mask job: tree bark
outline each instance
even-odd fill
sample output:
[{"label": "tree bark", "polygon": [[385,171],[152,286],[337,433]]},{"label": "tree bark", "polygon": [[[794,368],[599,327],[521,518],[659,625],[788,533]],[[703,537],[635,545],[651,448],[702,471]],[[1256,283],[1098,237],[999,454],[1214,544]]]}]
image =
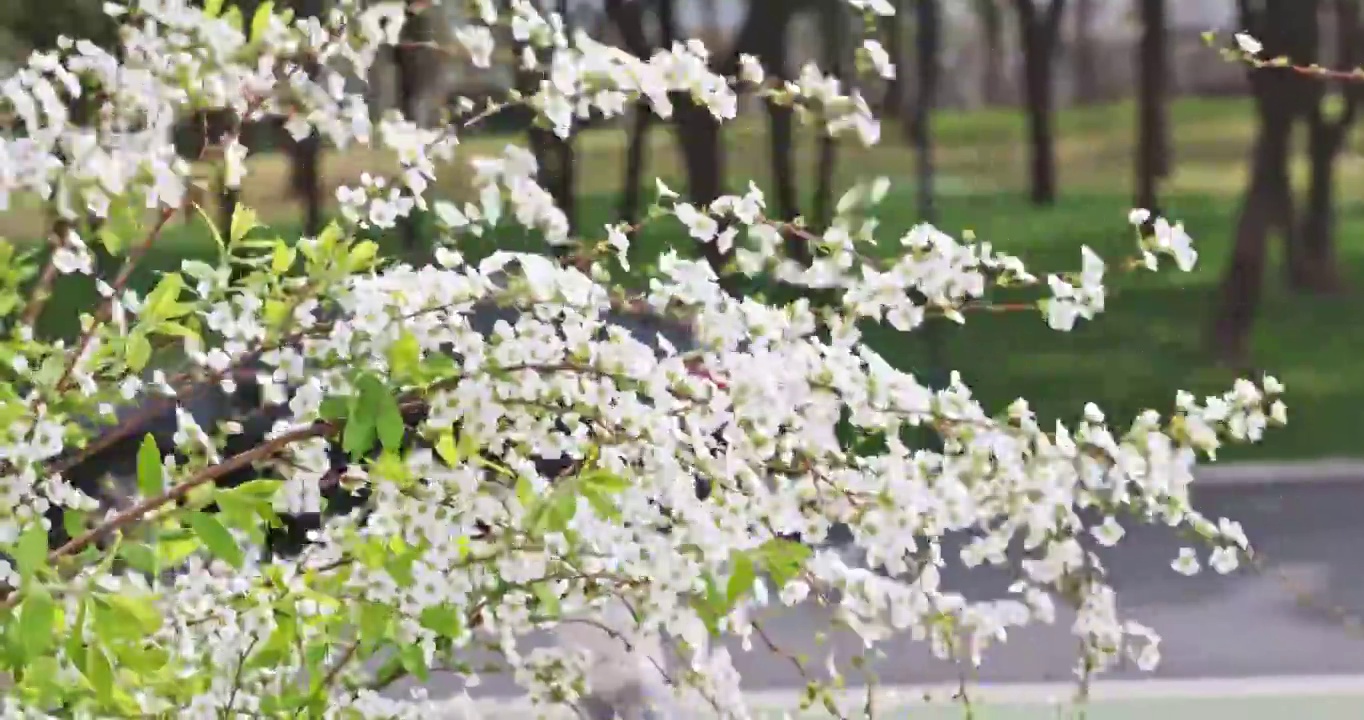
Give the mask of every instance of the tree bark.
[{"label": "tree bark", "polygon": [[1169,170],[1166,114],[1168,99],[1167,61],[1168,37],[1165,0],[1141,0],[1142,33],[1137,54],[1137,63],[1139,68],[1138,107],[1138,129],[1135,206],[1157,213],[1159,204],[1158,191],[1159,180],[1166,176]]},{"label": "tree bark", "polygon": [[[301,140],[294,140],[291,136],[287,145],[292,161],[292,188],[296,197],[301,201],[304,207],[304,220],[303,233],[305,237],[316,237],[322,230],[321,152],[322,142],[320,133],[314,128],[310,134]],[[324,13],[324,0],[297,0],[294,4],[299,18],[319,17]],[[316,60],[310,57],[304,59],[305,68],[310,77],[315,78],[320,70]]]},{"label": "tree bark", "polygon": [[1074,59],[1073,70],[1074,74],[1075,102],[1082,105],[1087,105],[1102,101],[1105,93],[1098,73],[1099,55],[1094,36],[1094,19],[1097,8],[1094,0],[1075,0],[1074,27]]},{"label": "tree bark", "polygon": [[916,160],[917,197],[920,221],[928,223],[937,223],[937,214],[935,186],[936,174],[934,159],[931,121],[940,77],[939,62],[941,43],[941,15],[938,0],[916,0],[916,36],[917,72],[916,83],[919,88],[915,104],[914,141]]},{"label": "tree bark", "polygon": [[[1235,365],[1243,362],[1248,355],[1250,333],[1260,303],[1269,232],[1279,230],[1291,255],[1297,252],[1289,164],[1292,132],[1299,119],[1318,99],[1317,81],[1276,68],[1248,69],[1248,73],[1257,108],[1259,128],[1251,165],[1251,175],[1237,224],[1233,254],[1220,287],[1219,307],[1211,328],[1212,351],[1224,362]],[[1264,44],[1265,57],[1287,57],[1296,62],[1312,62],[1317,40],[1316,0],[1264,0],[1252,7],[1252,0],[1239,0],[1241,26]]]},{"label": "tree bark", "polygon": [[[646,161],[648,135],[654,123],[654,114],[647,101],[639,101],[635,106],[628,137],[628,144],[625,168],[625,175],[618,214],[621,222],[632,226],[638,222],[643,190],[643,174]],[[638,58],[648,58],[652,47],[645,30],[644,3],[618,0],[607,0],[605,10],[608,19],[616,26],[626,50]],[[665,11],[671,16],[672,8],[670,3],[665,3],[666,7],[659,7],[660,15]],[[666,23],[660,18],[660,24],[666,28],[674,24],[669,16]],[[664,43],[671,45],[671,38],[664,38]]]},{"label": "tree bark", "polygon": [[[826,132],[821,131],[816,172],[816,187],[813,212],[813,227],[821,232],[829,227],[832,221],[834,186],[834,178],[837,160],[837,140]],[[824,2],[820,8],[824,28],[823,39],[826,70],[833,75],[846,83],[845,70],[846,37],[849,32],[847,13],[842,3]]]},{"label": "tree bark", "polygon": [[985,41],[985,50],[982,80],[983,98],[986,106],[996,106],[1006,103],[1005,92],[1006,76],[1004,62],[1006,55],[1004,51],[1004,17],[999,4],[999,0],[976,0],[976,9],[980,19]]},{"label": "tree bark", "polygon": [[1042,206],[1054,204],[1057,194],[1057,172],[1055,150],[1053,69],[1061,18],[1065,7],[1065,0],[1051,0],[1043,10],[1035,4],[1039,0],[1013,0],[1019,19],[1019,31],[1022,43],[1024,64],[1024,84],[1030,140],[1030,196],[1033,204]]},{"label": "tree bark", "polygon": [[893,17],[881,19],[883,41],[886,50],[896,68],[895,76],[887,81],[885,92],[882,101],[881,116],[887,118],[899,118],[904,114],[906,98],[903,72],[904,58],[903,36],[904,30],[905,0],[895,0],[896,13]]},{"label": "tree bark", "polygon": [[[1337,266],[1334,239],[1336,162],[1357,116],[1359,104],[1364,98],[1364,89],[1358,81],[1346,81],[1337,89],[1342,105],[1339,115],[1327,117],[1327,93],[1323,91],[1307,115],[1309,174],[1308,194],[1297,238],[1298,251],[1289,258],[1293,261],[1287,265],[1289,287],[1295,291],[1328,294],[1339,292],[1344,286]],[[1336,68],[1353,68],[1358,64],[1359,45],[1364,39],[1359,3],[1354,0],[1332,0],[1329,16],[1323,19],[1335,27]]]},{"label": "tree bark", "polygon": [[[416,44],[429,40],[429,28],[423,7],[415,0],[408,0],[405,9],[405,19],[400,36],[401,44],[392,50],[396,73],[397,99],[398,108],[405,118],[414,123],[421,121],[418,117],[421,94],[426,79],[423,72],[422,49]],[[409,255],[416,253],[419,241],[415,210],[398,222],[404,252]]]}]

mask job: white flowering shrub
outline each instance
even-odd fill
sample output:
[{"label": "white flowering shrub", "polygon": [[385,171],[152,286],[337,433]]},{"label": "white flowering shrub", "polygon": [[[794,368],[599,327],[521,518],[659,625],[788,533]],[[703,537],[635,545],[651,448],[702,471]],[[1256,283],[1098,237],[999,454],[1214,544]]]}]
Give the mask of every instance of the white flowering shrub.
[{"label": "white flowering shrub", "polygon": [[[1057,603],[1072,607],[1087,674],[1131,656],[1148,668],[1159,658],[1153,631],[1122,619],[1100,556],[1132,523],[1170,524],[1196,540],[1172,564],[1187,573],[1206,561],[1226,573],[1250,550],[1236,522],[1203,518],[1188,502],[1193,464],[1228,442],[1253,442],[1285,416],[1278,383],[1241,381],[1219,398],[1178,394],[1165,415],[1153,410],[1115,426],[1092,404],[1072,424],[1037,419],[1023,399],[997,412],[979,406],[960,377],[932,389],[864,343],[858,327],[879,320],[909,334],[932,315],[960,320],[992,305],[993,288],[1035,286],[1044,320],[1061,332],[1104,310],[1106,262],[1085,249],[1075,273],[1031,274],[1020,259],[925,226],[888,238],[875,219],[889,182],[870,180],[847,192],[809,267],[783,257],[782,233],[809,231],[770,219],[758,188],[697,207],[662,185],[649,222],[674,226],[678,245],[699,240],[732,252],[732,271],[826,292],[834,302],[772,304],[725,294],[711,265],[668,252],[642,292],[611,276],[626,261],[632,228],[606,227],[596,237],[570,237],[564,215],[535,180],[535,158],[515,146],[496,157],[459,157],[455,145],[484,108],[432,130],[391,114],[374,124],[363,98],[343,89],[400,36],[401,3],[341,0],[322,18],[294,19],[269,7],[245,20],[218,1],[140,0],[106,6],[123,24],[119,49],[74,40],[32,58],[0,87],[8,123],[0,140],[0,198],[41,196],[65,218],[49,259],[3,245],[0,422],[0,665],[9,678],[3,717],[431,717],[424,698],[381,694],[401,676],[509,674],[540,703],[573,705],[595,693],[594,659],[573,643],[528,650],[531,633],[560,624],[604,624],[609,602],[629,609],[618,633],[663,640],[671,685],[704,701],[710,716],[748,716],[723,637],[760,634],[763,614],[799,603],[837,604],[840,620],[873,646],[893,632],[912,631],[939,654],[976,661],[1015,626],[1054,620]],[[317,130],[340,152],[359,144],[392,150],[402,170],[340,191],[341,217],[315,238],[277,240],[246,207],[215,233],[216,262],[186,261],[143,295],[128,289],[131,273],[175,216],[193,212],[191,187],[205,180],[170,145],[172,123],[202,109],[228,109],[242,120],[282,114],[296,136]],[[706,49],[691,41],[641,59],[578,34],[524,0],[477,0],[454,49],[485,65],[503,32],[544,51],[546,80],[523,101],[562,136],[589,110],[613,116],[641,98],[661,117],[686,97],[725,121],[735,116],[737,92],[766,92],[803,107],[829,131],[876,143],[879,127],[860,93],[809,66],[796,82],[770,86],[750,59],[737,79],[713,74]],[[87,275],[100,291],[74,343],[44,336],[32,323],[58,275]],[[250,411],[207,427],[181,406],[187,388],[212,385],[231,395],[245,377],[258,388],[272,423],[254,436]],[[431,210],[438,233],[436,263],[421,268],[382,258],[373,239],[416,210]],[[469,262],[457,250],[460,239],[515,225],[573,251],[578,263],[504,252]],[[72,473],[107,449],[115,433],[134,440],[135,464],[122,504]],[[1009,598],[970,603],[939,579],[943,563],[1004,566],[1017,577]],[[1182,227],[1158,219],[1123,268],[1156,270],[1164,256],[1186,271],[1197,258]],[[261,552],[276,527],[319,510],[339,486],[364,499],[354,513],[336,509],[296,553]],[[622,331],[609,318],[640,311],[687,326],[692,349]],[[139,430],[132,399],[175,407],[174,449]],[[430,197],[432,180],[468,160],[473,201]],[[844,523],[878,572],[848,566],[822,541]],[[233,185],[251,181],[237,138],[216,138],[218,169]],[[97,92],[97,121],[71,123],[68,99]],[[194,367],[180,374],[155,366],[158,349],[180,346]],[[486,333],[470,325],[477,306],[518,311]],[[879,44],[865,43],[863,65],[876,76],[894,73]],[[949,532],[971,537],[960,557],[946,557],[938,543]],[[891,13],[886,1],[846,0],[872,20]],[[123,256],[116,270],[91,259],[95,241]],[[832,694],[814,682],[808,702],[841,714]],[[98,236],[74,230],[86,213],[107,220]],[[937,434],[933,448],[912,445],[913,429]],[[1021,563],[1004,552],[1015,541],[1027,549]]]}]

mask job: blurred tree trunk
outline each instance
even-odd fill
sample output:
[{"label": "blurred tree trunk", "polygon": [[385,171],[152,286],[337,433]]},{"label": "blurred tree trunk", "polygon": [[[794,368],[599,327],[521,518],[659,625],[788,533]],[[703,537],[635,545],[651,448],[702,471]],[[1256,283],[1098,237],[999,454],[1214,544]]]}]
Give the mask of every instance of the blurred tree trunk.
[{"label": "blurred tree trunk", "polygon": [[[1294,212],[1289,171],[1291,140],[1294,127],[1318,99],[1317,79],[1304,78],[1288,70],[1272,69],[1247,69],[1260,123],[1252,156],[1250,177],[1236,229],[1234,248],[1220,287],[1218,310],[1211,328],[1210,339],[1214,353],[1227,364],[1241,364],[1248,355],[1250,332],[1260,303],[1269,234],[1274,230],[1282,234],[1290,251],[1296,252]],[[1317,41],[1317,0],[1239,0],[1241,26],[1264,44],[1263,57],[1287,57],[1295,63],[1308,64],[1314,61]]]},{"label": "blurred tree trunk", "polygon": [[1096,0],[1075,0],[1074,23],[1074,60],[1073,67],[1075,92],[1074,97],[1077,104],[1086,105],[1102,101],[1105,95],[1098,69],[1100,58],[1094,35],[1094,24],[1097,7]]},{"label": "blurred tree trunk", "polygon": [[[431,41],[432,31],[426,11],[429,7],[420,0],[407,0],[404,15],[404,23],[399,37],[400,43],[391,49],[395,68],[398,109],[408,121],[418,123],[422,91],[428,86],[429,79],[425,71],[430,62],[423,62],[424,49],[421,44]],[[410,256],[416,253],[419,241],[416,209],[412,213],[399,220],[399,229],[404,252]]]},{"label": "blurred tree trunk", "polygon": [[906,98],[904,76],[901,70],[905,64],[904,57],[903,37],[905,26],[905,0],[893,0],[896,12],[893,17],[880,19],[883,41],[886,50],[896,68],[896,75],[887,81],[880,114],[885,118],[899,118],[904,114]]},{"label": "blurred tree trunk", "polygon": [[1024,87],[1030,139],[1030,196],[1034,205],[1052,205],[1057,195],[1057,176],[1054,119],[1054,67],[1060,27],[1066,0],[1049,0],[1043,8],[1037,4],[1044,0],[1014,0],[1023,52],[1024,68]]},{"label": "blurred tree trunk", "polygon": [[[1310,165],[1308,195],[1297,240],[1298,251],[1289,256],[1291,261],[1287,266],[1289,286],[1297,292],[1334,293],[1342,289],[1343,283],[1336,261],[1334,238],[1336,162],[1357,116],[1358,106],[1364,98],[1364,85],[1358,79],[1341,83],[1335,89],[1318,85],[1319,96],[1308,110],[1308,156]],[[1329,65],[1342,69],[1353,69],[1360,63],[1360,45],[1364,39],[1358,0],[1330,0],[1329,11],[1320,20],[1335,30],[1335,60]]]},{"label": "blurred tree trunk", "polygon": [[[643,178],[649,133],[654,123],[654,114],[647,101],[639,101],[635,105],[629,131],[624,183],[618,214],[621,222],[632,226],[638,223],[643,189]],[[607,0],[606,13],[621,34],[625,49],[638,58],[647,58],[655,46],[647,36],[645,18],[645,4],[641,2],[623,2],[619,0]],[[673,8],[671,2],[661,2],[657,8],[661,36],[657,47],[670,47],[675,39],[671,32],[676,24],[672,16]]]},{"label": "blurred tree trunk", "polygon": [[[793,108],[789,105],[769,98],[765,102],[769,118],[769,146],[772,180],[775,189],[777,218],[790,221],[800,216],[799,184],[794,160],[796,145]],[[791,22],[799,9],[798,4],[789,0],[753,0],[754,4],[762,3],[764,7],[753,10],[766,16],[770,32],[756,54],[768,75],[783,80],[790,79],[790,64],[789,49]],[[795,232],[786,232],[783,237],[786,254],[798,262],[808,265],[813,260],[808,242]]]},{"label": "blurred tree trunk", "polygon": [[[846,85],[848,81],[846,69],[847,37],[850,32],[848,10],[844,3],[827,1],[820,4],[819,10],[823,28],[823,50],[825,71]],[[812,223],[814,229],[821,232],[827,229],[832,222],[834,186],[837,156],[837,140],[821,128],[816,173],[816,185]]]},{"label": "blurred tree trunk", "polygon": [[988,106],[995,106],[1005,103],[1005,60],[1007,56],[1004,50],[1004,15],[999,4],[1000,0],[975,0],[975,8],[981,22],[984,45],[982,86],[984,103]]},{"label": "blurred tree trunk", "polygon": [[1170,163],[1168,129],[1168,31],[1166,13],[1166,0],[1140,0],[1142,32],[1137,54],[1138,76],[1138,131],[1135,206],[1157,213],[1159,204],[1158,191],[1159,180],[1168,176]]},{"label": "blurred tree trunk", "polygon": [[[537,181],[551,196],[567,218],[571,238],[577,230],[577,220],[575,190],[576,177],[574,171],[574,147],[572,137],[560,138],[552,129],[533,122],[527,130],[529,144],[538,164]],[[525,96],[536,94],[544,72],[538,68],[527,68],[518,64],[516,78],[518,90]],[[569,17],[567,0],[557,0],[555,11],[565,20],[565,32],[571,37],[572,27],[568,25]],[[516,55],[519,59],[529,46],[519,42],[515,47]],[[572,248],[566,246],[553,248],[556,255],[562,255]],[[549,59],[542,56],[538,58],[542,68]]]},{"label": "blurred tree trunk", "polygon": [[916,185],[919,217],[922,222],[937,223],[937,213],[935,187],[936,171],[933,154],[933,140],[931,123],[940,78],[941,14],[938,0],[916,0],[916,78],[917,92],[914,108],[915,114],[913,140],[916,156]]},{"label": "blurred tree trunk", "polygon": [[[291,186],[296,198],[303,204],[304,210],[303,236],[315,237],[322,231],[321,135],[314,127],[306,138],[298,139],[290,137],[286,147],[291,159]],[[293,5],[298,18],[321,17],[325,9],[325,0],[294,0]],[[315,57],[304,58],[305,70],[311,78],[317,78],[320,68]]]}]

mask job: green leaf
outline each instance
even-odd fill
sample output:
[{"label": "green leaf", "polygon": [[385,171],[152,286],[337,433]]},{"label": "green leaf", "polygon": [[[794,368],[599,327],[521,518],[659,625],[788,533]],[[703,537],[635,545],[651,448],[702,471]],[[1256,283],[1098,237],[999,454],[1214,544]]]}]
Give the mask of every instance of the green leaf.
[{"label": "green leaf", "polygon": [[157,553],[145,544],[129,543],[119,547],[119,555],[131,566],[138,571],[150,574],[154,574],[159,571]]},{"label": "green leaf", "polygon": [[357,397],[351,399],[343,432],[342,444],[343,450],[349,454],[352,459],[358,459],[368,453],[376,439],[375,417],[368,409],[363,407],[361,399]]},{"label": "green leaf", "polygon": [[630,487],[630,482],[622,477],[603,469],[596,469],[584,474],[581,479],[584,484],[600,492],[608,494],[619,494]]},{"label": "green leaf", "polygon": [[204,15],[211,18],[215,18],[222,12],[223,0],[205,0],[204,5]]},{"label": "green leaf", "polygon": [[346,268],[351,274],[369,268],[377,256],[379,248],[378,244],[372,241],[362,241],[350,249],[346,261]]},{"label": "green leaf", "polygon": [[45,654],[51,647],[55,638],[56,606],[52,597],[45,588],[38,587],[28,592],[21,609],[18,629],[20,645],[26,657],[31,659]]},{"label": "green leaf", "polygon": [[127,337],[125,349],[125,360],[128,368],[134,372],[139,372],[145,368],[151,356],[152,350],[150,342],[144,333],[134,332]]},{"label": "green leaf", "polygon": [[226,527],[215,516],[202,512],[196,512],[189,516],[190,524],[196,534],[213,554],[227,562],[235,568],[240,569],[244,562],[244,556],[241,549]]},{"label": "green leaf", "polygon": [[807,544],[775,537],[760,546],[755,553],[758,561],[778,587],[783,587],[799,573],[814,551]]},{"label": "green leaf", "polygon": [[400,379],[411,377],[419,368],[421,356],[420,346],[415,336],[411,331],[403,330],[399,337],[388,350],[388,358],[391,370],[394,376]]},{"label": "green leaf", "polygon": [[541,615],[551,618],[558,617],[561,613],[560,599],[557,593],[551,588],[549,583],[542,581],[533,584],[531,590],[538,601]]},{"label": "green leaf", "polygon": [[256,42],[260,41],[268,27],[273,12],[274,2],[271,0],[266,0],[259,5],[253,18],[250,33],[248,37],[250,41]]},{"label": "green leaf", "polygon": [[322,402],[319,409],[319,416],[323,419],[332,422],[338,422],[346,419],[350,403],[350,398],[342,396],[327,396]]},{"label": "green leaf", "polygon": [[580,491],[582,495],[589,503],[598,516],[607,520],[618,521],[621,517],[621,511],[611,500],[608,496],[593,486],[583,486]]},{"label": "green leaf", "polygon": [[423,682],[429,681],[429,669],[419,645],[412,643],[399,646],[398,655],[404,669]]},{"label": "green leaf", "polygon": [[85,662],[84,673],[96,692],[96,697],[102,702],[107,703],[112,700],[114,675],[112,664],[101,646],[95,645],[87,648],[85,655]]},{"label": "green leaf", "polygon": [[444,637],[451,638],[459,637],[463,631],[463,620],[461,615],[455,607],[447,603],[424,608],[419,616],[421,625]]},{"label": "green leaf", "polygon": [[732,557],[733,565],[732,573],[727,586],[726,597],[728,607],[732,609],[742,596],[752,591],[756,578],[756,567],[748,553],[738,552]]},{"label": "green leaf", "polygon": [[117,595],[111,594],[102,597],[114,613],[137,632],[143,635],[149,635],[161,629],[163,622],[162,618],[150,597],[138,597],[127,595]]},{"label": "green leaf", "polygon": [[163,458],[155,438],[151,433],[147,433],[144,437],[137,456],[137,482],[139,491],[146,499],[158,496],[163,492],[164,484]]},{"label": "green leaf", "polygon": [[[229,237],[229,241],[234,244],[239,242],[254,229],[261,227],[258,218],[258,214],[252,209],[243,205],[238,205],[232,215]],[[231,10],[236,10],[235,5]]]},{"label": "green leaf", "polygon": [[360,615],[358,624],[359,638],[363,643],[378,644],[387,638],[388,629],[394,614],[389,606],[373,602],[362,602],[360,606]]},{"label": "green leaf", "polygon": [[48,541],[47,532],[39,522],[32,522],[20,537],[14,551],[14,557],[20,576],[24,583],[29,582],[38,571],[46,567],[47,563],[47,549]]},{"label": "green leaf", "polygon": [[367,416],[377,432],[378,437],[384,448],[397,451],[401,448],[406,429],[401,410],[396,399],[378,377],[371,375],[365,375],[357,382],[360,398],[360,405],[358,409]]},{"label": "green leaf", "polygon": [[460,460],[460,454],[453,437],[453,433],[447,432],[442,434],[437,443],[435,449],[437,453],[446,464],[453,467],[459,464]]},{"label": "green leaf", "polygon": [[515,485],[515,494],[520,505],[525,509],[529,510],[535,504],[535,496],[533,487],[529,479],[524,476],[519,476]]},{"label": "green leaf", "polygon": [[[173,312],[185,285],[183,277],[178,273],[171,272],[164,275],[153,290],[147,295],[140,317],[157,320],[175,317]],[[194,308],[190,305],[185,305],[190,311]],[[179,314],[186,315],[187,310]]]},{"label": "green leaf", "polygon": [[298,252],[281,240],[276,240],[272,253],[271,268],[272,272],[277,275],[283,275],[293,266]]}]

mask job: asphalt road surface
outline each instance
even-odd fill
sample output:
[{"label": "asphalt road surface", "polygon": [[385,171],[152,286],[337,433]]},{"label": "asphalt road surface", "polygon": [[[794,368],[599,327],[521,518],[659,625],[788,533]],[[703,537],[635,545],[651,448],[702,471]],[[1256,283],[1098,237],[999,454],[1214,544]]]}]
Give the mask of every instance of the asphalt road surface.
[{"label": "asphalt road surface", "polygon": [[[1192,679],[1277,677],[1303,675],[1364,675],[1364,630],[1346,627],[1338,613],[1364,617],[1364,481],[1351,482],[1206,488],[1196,494],[1194,505],[1212,519],[1225,516],[1242,522],[1253,545],[1270,568],[1267,574],[1244,569],[1230,576],[1202,575],[1191,578],[1176,574],[1169,565],[1181,545],[1168,528],[1131,528],[1119,547],[1109,550],[1106,560],[1126,616],[1149,625],[1162,635],[1162,664],[1153,675],[1126,668],[1104,677]],[[975,680],[986,683],[1073,682],[1077,641],[1069,634],[1070,617],[1060,614],[1055,625],[1014,631],[1008,643],[991,649]],[[881,645],[886,655],[874,665],[881,685],[924,685],[956,682],[960,672],[954,666],[935,660],[923,645],[899,636]],[[847,658],[861,648],[855,638],[839,635],[831,644],[815,645],[811,633],[828,625],[828,611],[811,605],[794,608],[765,623],[770,636],[785,649],[825,659],[832,644],[838,658]],[[735,645],[731,651],[750,691],[767,694],[803,684],[789,663],[758,647],[747,653]],[[1000,577],[948,568],[944,582],[977,600],[1001,596],[1004,584]],[[502,696],[518,692],[505,678],[488,678],[470,694]],[[428,685],[433,699],[458,693],[463,685],[457,678],[435,676]],[[1296,593],[1305,589],[1315,602],[1300,604]],[[845,663],[840,663],[850,683],[859,675]]]}]

